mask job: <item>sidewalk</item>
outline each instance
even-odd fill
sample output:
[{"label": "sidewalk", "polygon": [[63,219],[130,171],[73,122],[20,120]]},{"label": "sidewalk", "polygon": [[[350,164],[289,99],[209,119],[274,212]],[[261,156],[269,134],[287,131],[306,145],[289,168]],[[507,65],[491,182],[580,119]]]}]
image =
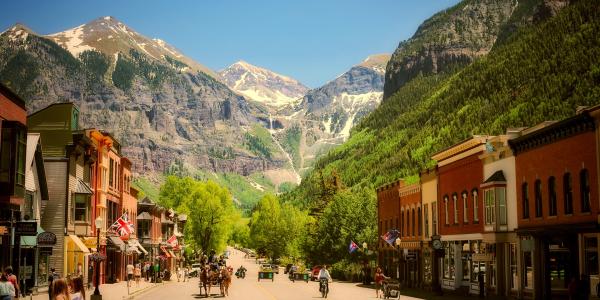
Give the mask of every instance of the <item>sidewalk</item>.
[{"label": "sidewalk", "polygon": [[[118,283],[110,284],[104,284],[100,285],[99,289],[103,299],[109,300],[122,299],[129,299],[152,288],[168,284],[174,281],[164,281],[161,283],[152,283],[141,280],[139,286],[136,285],[135,281],[130,282],[129,292],[128,294],[127,282],[123,281]],[[48,300],[48,296],[47,292],[32,297],[31,299],[35,300]],[[93,286],[92,288],[86,291],[86,299],[89,300],[95,289]],[[28,295],[25,299],[30,299]],[[176,277],[174,277],[176,283]]]}]

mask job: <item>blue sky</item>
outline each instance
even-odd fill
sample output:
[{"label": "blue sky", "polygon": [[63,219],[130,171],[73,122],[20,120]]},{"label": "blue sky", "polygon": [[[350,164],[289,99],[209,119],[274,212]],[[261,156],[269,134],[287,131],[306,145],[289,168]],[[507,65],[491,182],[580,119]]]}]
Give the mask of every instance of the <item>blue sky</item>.
[{"label": "blue sky", "polygon": [[101,16],[114,16],[138,32],[152,38],[161,38],[197,61],[215,70],[219,70],[239,60],[243,60],[295,78],[310,87],[317,87],[341,74],[371,54],[393,52],[400,41],[410,38],[420,23],[436,12],[456,4],[459,0],[376,0],[372,1],[358,0],[273,0],[255,1],[245,0],[161,1],[141,0],[119,1],[115,0],[95,1],[43,1],[21,0],[4,3],[0,15],[0,30],[4,30],[17,22],[23,23],[39,34],[53,33],[77,26]]}]

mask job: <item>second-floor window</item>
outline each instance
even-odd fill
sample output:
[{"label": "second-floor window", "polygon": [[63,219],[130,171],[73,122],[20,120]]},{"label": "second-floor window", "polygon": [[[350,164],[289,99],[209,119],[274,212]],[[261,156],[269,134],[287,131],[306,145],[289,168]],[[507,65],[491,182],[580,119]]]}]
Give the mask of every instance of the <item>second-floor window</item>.
[{"label": "second-floor window", "polygon": [[138,225],[138,234],[140,238],[149,238],[150,236],[150,226],[151,222],[148,220],[139,220]]},{"label": "second-floor window", "polygon": [[88,220],[88,210],[89,196],[86,194],[74,194],[73,207],[73,221],[80,222],[87,222]]},{"label": "second-floor window", "polygon": [[422,234],[422,212],[420,207],[419,206],[417,210],[418,212],[418,218],[417,222],[418,226],[418,235],[421,236]]},{"label": "second-floor window", "polygon": [[565,173],[563,177],[563,185],[564,209],[564,213],[568,215],[573,213],[573,202],[572,185],[572,181],[571,174],[569,173]]},{"label": "second-floor window", "polygon": [[468,205],[467,192],[463,192],[461,196],[462,196],[463,206],[463,221],[464,223],[468,223]]},{"label": "second-floor window", "polygon": [[458,224],[458,210],[457,195],[455,194],[453,194],[453,198],[454,214],[454,224]]},{"label": "second-floor window", "polygon": [[476,189],[472,191],[473,205],[473,221],[474,223],[478,223],[479,222],[478,209],[479,205],[478,204],[478,192]]},{"label": "second-floor window", "polygon": [[424,204],[423,210],[424,218],[424,223],[425,237],[429,237],[429,231],[430,233],[429,226],[429,219],[428,204]]},{"label": "second-floor window", "polygon": [[504,187],[497,187],[496,190],[496,200],[498,207],[498,220],[497,220],[499,225],[507,225],[507,215],[506,194],[506,188]]},{"label": "second-floor window", "polygon": [[523,219],[528,219],[529,217],[529,199],[528,182],[527,184],[526,182],[522,184],[522,209]]},{"label": "second-floor window", "polygon": [[448,225],[449,225],[449,221],[448,206],[448,196],[445,196],[444,199],[445,218],[445,224]]},{"label": "second-floor window", "polygon": [[543,214],[542,209],[542,186],[541,179],[540,181],[539,179],[535,181],[534,191],[535,201],[535,217],[542,217]]},{"label": "second-floor window", "polygon": [[437,235],[437,219],[438,221],[437,214],[437,206],[436,202],[433,202],[431,207],[432,209],[432,235]]},{"label": "second-floor window", "polygon": [[549,216],[556,216],[557,214],[557,207],[556,186],[556,182],[555,177],[551,176],[548,180],[548,196],[549,212]]},{"label": "second-floor window", "polygon": [[589,173],[587,169],[583,169],[580,173],[580,184],[581,206],[581,211],[584,212],[590,212],[591,210],[591,204],[590,200],[591,200],[590,186]]},{"label": "second-floor window", "polygon": [[114,181],[114,161],[111,157],[109,165],[109,187],[113,187]]},{"label": "second-floor window", "polygon": [[495,223],[495,189],[493,188],[491,189],[484,190],[484,221],[486,225],[494,225]]}]

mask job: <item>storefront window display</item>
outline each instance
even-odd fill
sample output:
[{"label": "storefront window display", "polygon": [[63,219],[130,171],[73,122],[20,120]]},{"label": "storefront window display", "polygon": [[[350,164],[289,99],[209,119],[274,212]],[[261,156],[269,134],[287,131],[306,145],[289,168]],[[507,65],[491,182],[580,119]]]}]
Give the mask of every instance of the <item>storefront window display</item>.
[{"label": "storefront window display", "polygon": [[425,249],[423,253],[423,262],[424,282],[427,284],[431,283],[432,273],[432,263],[431,258],[432,260],[432,254],[430,250],[429,249]]},{"label": "storefront window display", "polygon": [[523,251],[524,281],[524,287],[529,289],[533,289],[533,282],[534,278],[533,269],[533,261],[532,252],[530,251],[525,251],[524,253]]},{"label": "storefront window display", "polygon": [[584,237],[585,255],[585,269],[586,275],[599,275],[598,262],[598,242],[597,237]]},{"label": "storefront window display", "polygon": [[569,275],[568,273],[570,254],[569,248],[563,248],[559,245],[549,244],[549,256],[548,263],[550,279],[550,284],[552,289],[564,289],[567,287]]},{"label": "storefront window display", "polygon": [[445,253],[443,260],[443,275],[444,279],[454,279],[455,277],[455,273],[454,250],[455,252],[454,246],[455,246],[453,242],[444,242],[444,246],[446,250]]},{"label": "storefront window display", "polygon": [[510,258],[509,256],[510,264],[510,288],[512,289],[516,289],[518,288],[518,284],[517,263],[517,254],[518,256],[517,248],[515,243],[511,243],[510,245],[509,243],[509,252]]},{"label": "storefront window display", "polygon": [[[485,272],[485,264],[482,262],[478,261],[474,261],[471,263],[470,280],[473,283],[478,283],[478,279],[477,277],[480,271]],[[470,242],[471,254],[477,254],[481,253],[481,242],[479,241],[472,241]]]},{"label": "storefront window display", "polygon": [[467,281],[467,283],[470,279],[471,261],[471,254],[470,245],[468,241],[463,241],[462,244],[462,256],[461,254],[462,260],[462,267],[463,281]]}]

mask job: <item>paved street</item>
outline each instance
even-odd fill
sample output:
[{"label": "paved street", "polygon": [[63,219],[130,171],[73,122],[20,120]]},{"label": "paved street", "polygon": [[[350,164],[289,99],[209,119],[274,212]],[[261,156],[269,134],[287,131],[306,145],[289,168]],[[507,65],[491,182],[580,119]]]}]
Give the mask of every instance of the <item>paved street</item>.
[{"label": "paved street", "polygon": [[[258,282],[257,277],[258,271],[258,267],[253,260],[243,258],[243,253],[232,249],[232,254],[228,262],[236,270],[242,263],[248,270],[247,275],[245,279],[236,279],[234,276],[228,299],[263,299],[268,300],[283,299],[287,300],[320,298],[320,294],[318,291],[318,286],[316,282],[290,282],[282,269],[279,275],[275,275],[275,281],[262,280]],[[198,284],[198,279],[194,278],[188,282],[173,282],[161,287],[154,288],[142,294],[138,295],[135,299],[155,300],[170,299],[200,299]],[[328,299],[338,299],[342,300],[355,299],[375,299],[375,293],[373,289],[358,287],[357,284],[335,282],[330,285],[330,292]],[[215,288],[211,291],[212,297],[220,297],[218,288]],[[402,295],[402,299],[418,299]]]}]

